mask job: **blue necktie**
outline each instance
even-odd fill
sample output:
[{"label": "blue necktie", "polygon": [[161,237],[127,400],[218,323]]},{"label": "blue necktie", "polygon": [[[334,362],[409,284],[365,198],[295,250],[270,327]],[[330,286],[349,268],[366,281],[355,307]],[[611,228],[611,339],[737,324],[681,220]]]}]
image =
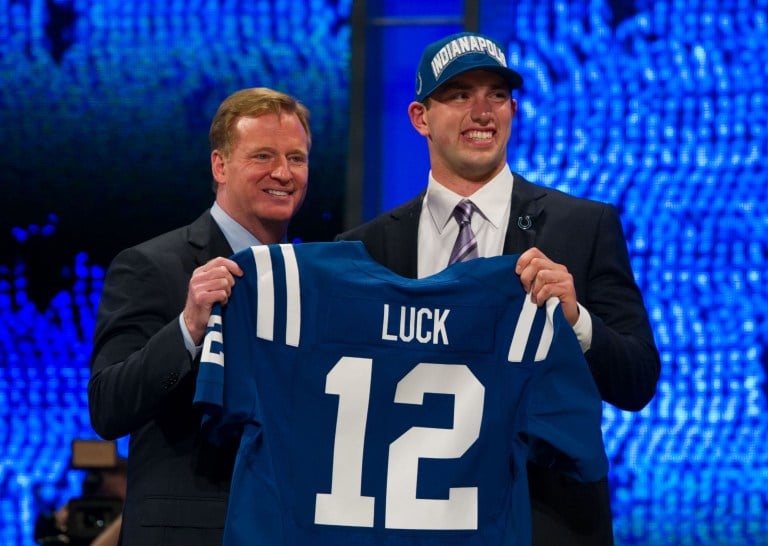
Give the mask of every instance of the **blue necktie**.
[{"label": "blue necktie", "polygon": [[474,204],[468,200],[462,200],[456,206],[453,212],[453,215],[459,225],[459,233],[450,257],[448,265],[458,262],[464,261],[478,257],[477,244],[477,240],[471,228],[471,218],[475,208]]}]

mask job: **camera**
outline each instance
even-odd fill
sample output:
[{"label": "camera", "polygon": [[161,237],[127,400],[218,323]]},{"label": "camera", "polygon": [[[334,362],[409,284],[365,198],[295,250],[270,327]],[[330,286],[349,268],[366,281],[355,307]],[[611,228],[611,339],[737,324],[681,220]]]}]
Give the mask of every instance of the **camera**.
[{"label": "camera", "polygon": [[121,514],[125,495],[126,469],[125,459],[118,457],[116,442],[93,440],[73,440],[72,445],[71,468],[86,470],[81,497],[70,499],[66,505],[53,513],[48,512],[39,515],[35,524],[34,539],[37,544],[49,546],[67,545],[72,546],[87,546],[112,523]]}]

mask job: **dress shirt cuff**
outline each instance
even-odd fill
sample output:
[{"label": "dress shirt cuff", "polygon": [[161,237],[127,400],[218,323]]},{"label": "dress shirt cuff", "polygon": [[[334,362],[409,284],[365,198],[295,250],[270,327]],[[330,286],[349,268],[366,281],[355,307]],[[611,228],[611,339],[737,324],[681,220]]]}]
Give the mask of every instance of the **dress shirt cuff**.
[{"label": "dress shirt cuff", "polygon": [[[187,327],[183,318],[183,311],[179,316],[179,322],[183,337],[185,346],[191,357],[194,360],[201,349],[202,346],[196,346],[193,341],[190,333]],[[590,325],[590,334],[591,332],[591,323]]]},{"label": "dress shirt cuff", "polygon": [[592,340],[593,329],[591,317],[586,308],[579,303],[577,303],[580,312],[577,322],[572,326],[584,354],[590,349]]}]

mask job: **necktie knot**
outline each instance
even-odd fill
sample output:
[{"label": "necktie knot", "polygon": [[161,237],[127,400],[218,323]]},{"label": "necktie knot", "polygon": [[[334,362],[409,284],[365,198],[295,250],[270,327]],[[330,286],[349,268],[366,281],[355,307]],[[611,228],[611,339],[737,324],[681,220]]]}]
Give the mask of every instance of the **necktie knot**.
[{"label": "necktie knot", "polygon": [[471,218],[475,208],[474,204],[468,200],[461,200],[454,209],[453,215],[459,225],[459,233],[454,247],[449,260],[449,265],[458,262],[478,257],[477,241],[471,227]]},{"label": "necktie knot", "polygon": [[461,227],[463,227],[471,222],[471,218],[474,211],[474,205],[471,201],[467,200],[463,200],[458,203],[454,209],[453,214],[454,217]]}]

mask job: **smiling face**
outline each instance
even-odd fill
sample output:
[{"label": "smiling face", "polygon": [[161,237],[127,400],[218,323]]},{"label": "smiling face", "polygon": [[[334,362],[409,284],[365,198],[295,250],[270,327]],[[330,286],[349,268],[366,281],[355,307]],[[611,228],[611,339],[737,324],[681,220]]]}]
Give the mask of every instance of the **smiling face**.
[{"label": "smiling face", "polygon": [[506,164],[506,149],[510,134],[512,120],[518,104],[511,97],[508,85],[503,77],[493,72],[480,69],[470,71],[456,76],[437,89],[425,103],[414,102],[409,105],[409,113],[412,123],[418,132],[427,138],[432,172],[438,182],[463,195],[470,195],[502,170]]},{"label": "smiling face", "polygon": [[240,117],[234,123],[233,130],[236,137],[228,155],[216,148],[211,154],[212,173],[217,184],[216,201],[223,210],[265,244],[277,243],[283,240],[289,221],[303,204],[307,188],[309,143],[307,134],[298,117],[282,111],[280,114],[269,113],[256,117]]}]

